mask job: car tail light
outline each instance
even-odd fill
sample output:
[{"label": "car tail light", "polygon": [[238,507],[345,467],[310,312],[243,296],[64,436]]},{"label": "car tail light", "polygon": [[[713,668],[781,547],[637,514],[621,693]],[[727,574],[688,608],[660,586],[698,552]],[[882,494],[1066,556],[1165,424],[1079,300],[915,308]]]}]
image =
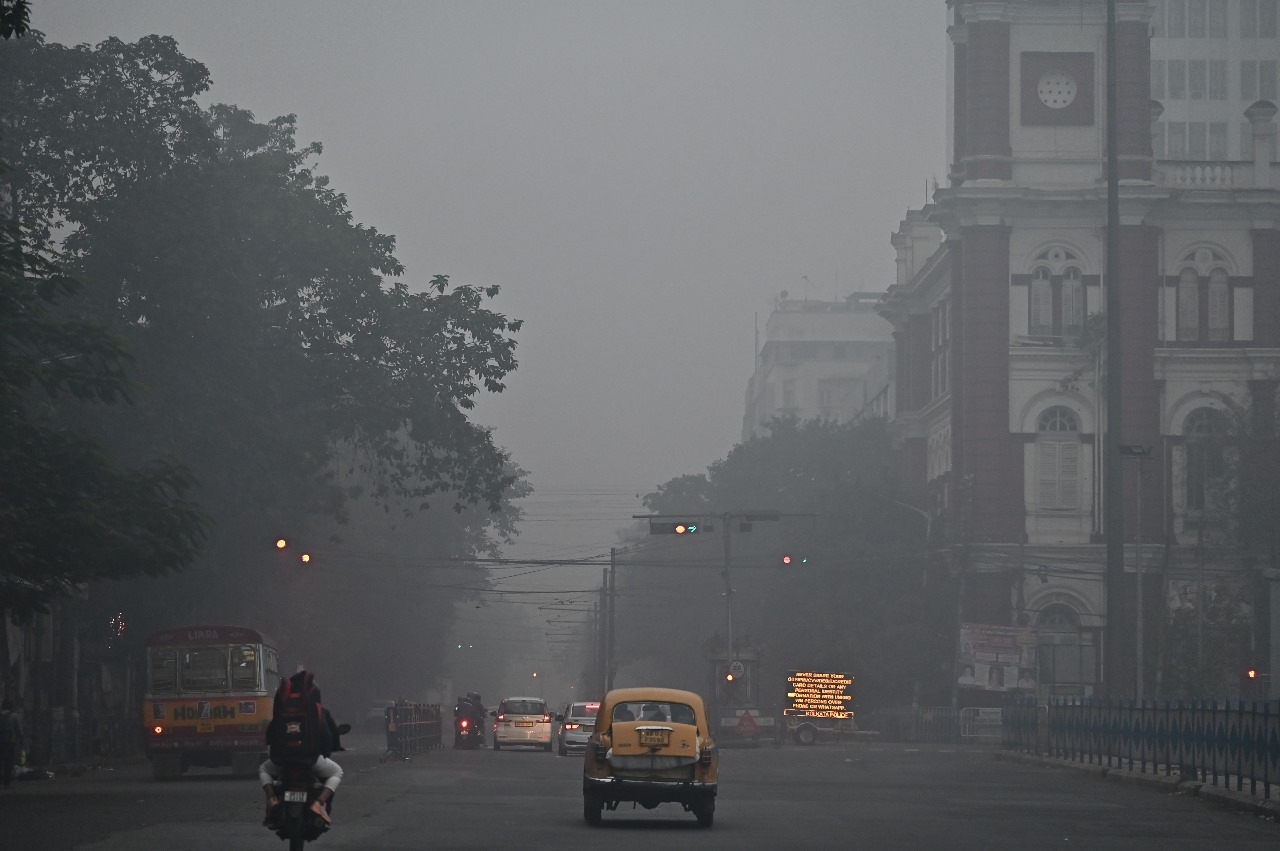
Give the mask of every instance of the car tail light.
[{"label": "car tail light", "polygon": [[544,723],[548,723],[552,720],[550,715],[549,714],[545,714],[542,716],[542,720]]},{"label": "car tail light", "polygon": [[505,715],[500,713],[496,716],[496,720],[499,721],[504,721],[505,719]]}]

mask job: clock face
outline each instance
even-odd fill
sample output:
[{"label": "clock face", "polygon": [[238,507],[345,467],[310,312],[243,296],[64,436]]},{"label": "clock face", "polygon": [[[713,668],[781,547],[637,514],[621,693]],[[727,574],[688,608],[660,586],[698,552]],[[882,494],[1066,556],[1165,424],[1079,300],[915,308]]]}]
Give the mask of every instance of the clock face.
[{"label": "clock face", "polygon": [[1075,99],[1077,92],[1077,84],[1070,74],[1060,71],[1050,71],[1041,76],[1037,88],[1037,93],[1040,100],[1044,105],[1052,109],[1061,109],[1067,107]]}]

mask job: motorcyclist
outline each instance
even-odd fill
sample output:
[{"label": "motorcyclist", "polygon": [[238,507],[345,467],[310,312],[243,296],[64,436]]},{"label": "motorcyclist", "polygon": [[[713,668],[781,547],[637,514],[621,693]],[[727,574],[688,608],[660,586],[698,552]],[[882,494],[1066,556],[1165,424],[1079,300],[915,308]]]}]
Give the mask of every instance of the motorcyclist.
[{"label": "motorcyclist", "polygon": [[[310,673],[301,670],[290,678],[298,683],[308,682],[314,690],[314,699],[322,720],[318,727],[318,754],[309,765],[310,772],[324,784],[309,810],[327,825],[332,824],[329,805],[343,777],[343,771],[340,765],[330,758],[332,753],[343,750],[337,725],[329,712],[319,701],[319,691],[310,680]],[[266,814],[263,822],[264,826],[273,827],[280,810],[281,802],[277,794],[276,783],[280,776],[284,765],[292,758],[280,752],[284,736],[284,727],[279,717],[274,714],[266,730],[266,740],[269,750],[269,759],[261,764],[259,774],[266,798]]]}]

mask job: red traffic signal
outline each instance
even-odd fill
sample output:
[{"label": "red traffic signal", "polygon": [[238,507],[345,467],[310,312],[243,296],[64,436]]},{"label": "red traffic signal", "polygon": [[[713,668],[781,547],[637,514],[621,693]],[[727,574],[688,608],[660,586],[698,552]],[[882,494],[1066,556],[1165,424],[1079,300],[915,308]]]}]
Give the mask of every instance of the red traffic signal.
[{"label": "red traffic signal", "polygon": [[696,520],[686,520],[671,522],[651,520],[649,526],[649,534],[671,534],[682,535],[695,534],[705,531],[711,531],[711,527]]},{"label": "red traffic signal", "polygon": [[1249,668],[1246,673],[1247,678],[1252,679],[1256,679],[1258,674],[1257,670],[1253,668]]},{"label": "red traffic signal", "polygon": [[781,556],[781,562],[783,566],[800,565],[804,565],[808,563],[808,557],[804,556],[789,554],[785,554]]}]

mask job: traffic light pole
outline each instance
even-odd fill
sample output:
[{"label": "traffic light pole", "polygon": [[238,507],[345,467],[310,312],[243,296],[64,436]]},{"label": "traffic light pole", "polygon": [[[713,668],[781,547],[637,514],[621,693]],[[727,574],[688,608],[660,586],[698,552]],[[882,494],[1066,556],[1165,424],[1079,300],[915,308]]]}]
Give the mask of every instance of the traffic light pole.
[{"label": "traffic light pole", "polygon": [[737,657],[734,644],[733,602],[733,590],[730,575],[731,553],[730,525],[731,515],[726,513],[721,519],[723,530],[723,568],[722,572],[725,588],[728,644],[728,657],[731,660]]}]

